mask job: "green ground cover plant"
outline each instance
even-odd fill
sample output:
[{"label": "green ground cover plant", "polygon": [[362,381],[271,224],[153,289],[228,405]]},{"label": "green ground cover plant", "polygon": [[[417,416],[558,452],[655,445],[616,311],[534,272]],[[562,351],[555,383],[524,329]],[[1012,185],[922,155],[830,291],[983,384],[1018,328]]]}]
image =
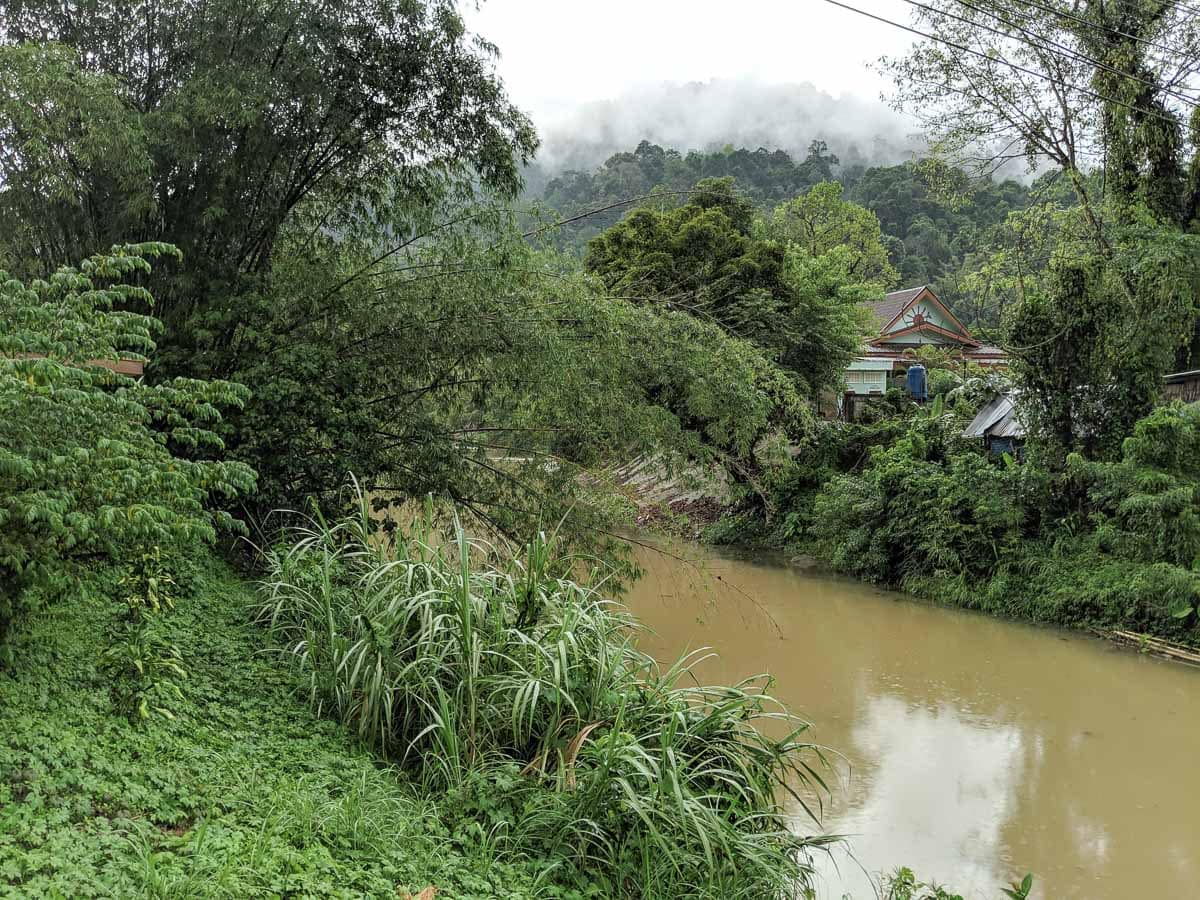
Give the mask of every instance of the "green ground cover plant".
[{"label": "green ground cover plant", "polygon": [[91,578],[80,595],[25,622],[11,634],[23,661],[19,671],[0,675],[0,897],[38,898],[129,897],[400,897],[433,884],[453,898],[601,896],[540,861],[503,853],[476,821],[478,806],[446,794],[432,795],[369,753],[345,727],[309,712],[287,666],[267,650],[264,632],[247,623],[253,592],[222,564],[208,559],[192,572],[193,591],[163,623],[167,636],[179,647],[189,671],[171,707],[174,715],[132,723],[115,706],[100,658],[120,606],[110,599],[122,592],[116,573]]}]

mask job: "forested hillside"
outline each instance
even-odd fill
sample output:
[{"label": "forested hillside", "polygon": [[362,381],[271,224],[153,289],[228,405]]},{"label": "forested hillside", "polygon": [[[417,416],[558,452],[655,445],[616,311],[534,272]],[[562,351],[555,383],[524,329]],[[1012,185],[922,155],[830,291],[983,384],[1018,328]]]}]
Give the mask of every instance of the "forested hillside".
[{"label": "forested hillside", "polygon": [[[1048,194],[1062,195],[1051,175],[1029,185],[1015,181],[971,178],[964,171],[929,159],[885,167],[844,166],[822,141],[813,140],[804,159],[795,159],[783,150],[726,147],[718,152],[682,151],[642,141],[633,151],[614,154],[594,172],[566,171],[549,181],[538,201],[565,219],[593,210],[603,210],[557,229],[557,244],[580,252],[587,242],[621,219],[632,206],[649,204],[658,208],[686,203],[686,193],[702,179],[732,177],[738,191],[763,210],[796,197],[823,181],[838,181],[844,186],[844,198],[876,214],[899,286],[931,285],[971,324],[997,325],[997,311],[964,288],[964,278],[999,238],[996,231],[1009,214]],[[665,195],[661,198],[637,200],[653,193]]]}]

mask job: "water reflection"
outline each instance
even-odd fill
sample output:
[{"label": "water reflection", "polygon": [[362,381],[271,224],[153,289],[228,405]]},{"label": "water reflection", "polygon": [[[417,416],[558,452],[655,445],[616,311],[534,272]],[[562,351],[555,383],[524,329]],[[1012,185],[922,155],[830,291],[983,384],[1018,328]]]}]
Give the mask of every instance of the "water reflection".
[{"label": "water reflection", "polygon": [[[855,837],[850,844],[859,860],[877,870],[889,871],[906,864],[920,873],[937,873],[948,857],[956,860],[955,888],[988,890],[1005,881],[1008,873],[997,866],[1005,856],[1002,826],[1014,813],[1015,789],[1024,777],[1023,737],[1017,729],[969,719],[945,702],[932,707],[915,706],[894,695],[870,696],[851,730],[847,754],[864,762],[852,778],[849,802],[827,822],[832,829]],[[852,860],[836,857],[823,868],[827,885],[838,885],[830,897],[852,888],[854,896],[869,896],[871,884]]]},{"label": "water reflection", "polygon": [[[970,896],[999,897],[998,887],[1032,869],[1038,878],[1040,898],[1194,897],[1200,859],[1200,672],[1119,651],[1099,641],[914,603],[858,584],[735,559],[707,558],[703,569],[655,554],[642,554],[647,576],[629,597],[629,605],[656,633],[646,647],[663,658],[701,646],[713,646],[722,658],[705,664],[702,677],[727,681],[766,671],[777,678],[775,693],[815,724],[814,739],[844,754],[843,781],[825,815],[826,829],[856,835],[851,845],[859,862],[873,873],[908,864],[923,877],[949,882]],[[844,857],[828,865],[828,897],[870,896],[866,877]]]}]

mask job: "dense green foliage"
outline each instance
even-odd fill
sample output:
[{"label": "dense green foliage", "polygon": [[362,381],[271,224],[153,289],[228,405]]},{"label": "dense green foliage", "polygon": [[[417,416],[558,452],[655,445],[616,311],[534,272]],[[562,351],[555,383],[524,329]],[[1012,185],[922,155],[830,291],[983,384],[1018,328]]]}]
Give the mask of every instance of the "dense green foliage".
[{"label": "dense green foliage", "polygon": [[734,193],[732,181],[701,181],[698,194],[686,204],[671,210],[638,209],[589,244],[585,261],[587,269],[598,274],[612,293],[637,296],[639,302],[681,309],[699,318],[716,322],[724,329],[761,347],[783,370],[794,377],[807,396],[834,381],[862,340],[866,327],[857,302],[876,295],[877,285],[867,282],[860,255],[848,246],[794,243],[782,224],[754,227],[754,209],[748,201]]},{"label": "dense green foliage", "polygon": [[842,186],[838,182],[828,181],[814,186],[804,194],[777,206],[758,229],[761,234],[786,244],[793,244],[811,257],[819,257],[841,247],[850,254],[849,275],[860,281],[869,282],[886,288],[894,285],[898,276],[891,264],[881,233],[879,219],[868,210],[844,199]]},{"label": "dense green foliage", "polygon": [[[116,530],[97,589],[117,603],[98,631],[91,678],[115,731],[182,760],[209,752],[195,685],[255,703],[279,703],[269,684],[251,690],[239,680],[264,673],[246,664],[214,690],[215,643],[195,643],[196,614],[210,605],[187,594],[180,537],[211,537],[211,529],[171,532],[175,505],[199,520],[211,491],[246,492],[252,464],[261,474],[252,512],[313,497],[318,508],[338,508],[337,486],[351,467],[366,472],[377,504],[434,492],[504,535],[572,508],[586,466],[637,452],[720,463],[753,477],[759,447],[811,427],[807,381],[787,377],[768,349],[692,312],[635,300],[520,238],[502,206],[535,139],[490,73],[490,49],[467,36],[453,3],[163,4],[138,15],[112,2],[14,3],[4,34],[5,79],[0,128],[15,152],[5,158],[3,255],[17,272],[39,275],[73,252],[123,236],[175,239],[185,254],[175,271],[139,269],[140,285],[107,293],[71,281],[85,297],[123,306],[154,291],[167,331],[151,357],[151,320],[117,311],[106,325],[123,330],[111,347],[61,349],[70,362],[140,352],[150,378],[125,385],[99,368],[95,388],[137,394],[147,408],[108,407],[107,425],[150,435],[176,483],[144,479],[167,513],[136,511],[129,521],[164,525],[140,535]],[[357,541],[296,548],[276,572],[271,624],[286,645],[304,630],[316,699],[419,778],[424,802],[444,801],[477,821],[464,838],[459,815],[407,824],[415,794],[366,780],[343,824],[327,826],[324,797],[349,787],[296,788],[286,772],[267,792],[230,788],[209,768],[195,774],[197,797],[166,797],[145,830],[123,799],[81,799],[63,826],[85,822],[103,832],[77,873],[55,858],[29,857],[30,834],[55,822],[20,777],[20,815],[4,876],[19,887],[71,893],[90,881],[100,894],[389,893],[415,869],[397,862],[397,847],[422,849],[426,832],[480,851],[522,894],[534,869],[540,893],[771,896],[809,884],[808,843],[792,836],[774,792],[812,775],[795,733],[770,738],[753,725],[772,716],[759,684],[705,691],[683,686],[686,666],[663,673],[632,647],[629,621],[563,578],[469,570],[469,558],[382,561],[365,511]],[[815,346],[849,320],[836,254],[826,254],[824,283],[810,288],[800,260],[780,252],[771,277],[792,283],[789,299],[812,307],[792,330]],[[331,549],[325,612],[345,626],[322,644],[310,613],[312,562]],[[371,682],[404,706],[402,717],[338,654],[370,651],[396,680]],[[466,895],[500,893],[470,867],[443,878]],[[566,524],[574,541],[608,523],[579,507]],[[852,330],[822,364],[827,378],[854,345]],[[245,407],[222,423],[213,403],[224,398]],[[135,853],[112,852],[117,836],[134,831]],[[92,615],[92,603],[79,597],[62,615]],[[279,728],[256,710],[245,728]],[[75,458],[57,455],[48,470],[60,475]],[[26,304],[52,316],[51,295]],[[179,745],[190,729],[201,750]],[[49,767],[35,755],[21,772]],[[14,360],[31,371],[52,361]],[[265,808],[292,791],[282,811]]]},{"label": "dense green foliage", "polygon": [[118,611],[109,597],[123,590],[111,575],[90,578],[76,601],[18,629],[14,635],[21,671],[0,676],[0,705],[5,723],[0,748],[0,897],[138,897],[171,898],[278,896],[341,897],[401,897],[433,883],[454,898],[597,896],[584,885],[570,886],[570,874],[520,856],[501,826],[510,809],[472,783],[452,795],[432,797],[395,770],[381,766],[344,728],[307,711],[287,665],[266,650],[264,634],[247,624],[253,592],[220,565],[207,564],[188,579],[194,586],[165,623],[166,636],[180,647],[191,676],[181,683],[173,720],[155,717],[138,728],[113,712],[106,673],[96,664]]},{"label": "dense green foliage", "polygon": [[1053,258],[1040,279],[1024,278],[1022,300],[1010,307],[1008,327],[1013,350],[1013,374],[1022,391],[1023,408],[1036,448],[1048,456],[1051,464],[1060,465],[1067,452],[1078,451],[1094,457],[1112,458],[1136,421],[1148,412],[1161,391],[1161,377],[1172,369],[1176,354],[1188,338],[1200,307],[1200,239],[1164,227],[1115,234],[1110,255],[1088,253],[1087,242],[1060,237]]},{"label": "dense green foliage", "polygon": [[[930,160],[887,167],[844,167],[817,141],[799,164],[783,151],[732,149],[711,153],[695,151],[684,154],[643,141],[633,153],[617,153],[594,173],[567,172],[549,182],[539,200],[560,216],[568,220],[599,209],[554,231],[559,245],[581,251],[587,242],[617,222],[635,200],[651,208],[676,205],[704,179],[733,177],[737,190],[764,214],[779,203],[821,208],[831,206],[831,182],[841,183],[844,199],[855,206],[841,207],[842,221],[861,223],[860,207],[878,218],[886,255],[883,261],[872,243],[868,267],[856,273],[860,278],[905,286],[931,284],[967,324],[998,324],[998,308],[963,289],[963,281],[979,261],[980,251],[998,239],[996,231],[1010,213],[1023,209],[1032,199],[1058,191],[1053,177],[1042,178],[1032,189],[1012,180],[971,179],[961,170]],[[816,198],[797,200],[815,189]]]},{"label": "dense green foliage", "polygon": [[286,543],[270,553],[260,617],[295,660],[317,709],[347,724],[384,754],[411,767],[431,790],[459,789],[473,778],[488,778],[517,815],[504,839],[534,857],[563,861],[611,896],[651,897],[708,896],[757,898],[790,896],[810,883],[809,842],[790,835],[779,797],[812,787],[822,788],[820,753],[798,741],[807,726],[776,710],[758,680],[727,688],[694,687],[686,661],[664,670],[635,646],[632,624],[602,597],[603,576],[594,589],[569,579],[587,560],[555,558],[553,540],[539,537],[510,559],[458,532],[454,541],[440,543],[423,516],[383,545],[375,539],[369,502],[360,496],[358,514],[332,525],[316,522],[286,532]]},{"label": "dense green foliage", "polygon": [[612,524],[579,501],[575,475],[593,461],[656,453],[675,460],[703,458],[754,471],[751,451],[766,436],[807,427],[803,396],[759,349],[688,316],[610,296],[572,262],[527,247],[504,209],[536,138],[491,72],[493,49],[469,34],[452,2],[232,3],[158,3],[136,8],[107,0],[49,3],[24,0],[11,6],[0,48],[5,64],[0,133],[15,151],[2,159],[0,254],[18,271],[41,273],[72,253],[121,238],[169,236],[184,251],[184,262],[150,281],[167,327],[147,372],[152,381],[174,376],[235,381],[251,389],[244,408],[218,429],[229,455],[259,472],[259,491],[245,502],[255,517],[314,498],[333,504],[348,471],[365,472],[380,498],[438,494],[514,535],[574,508],[569,527],[581,541]]},{"label": "dense green foliage", "polygon": [[214,499],[227,503],[253,489],[254,473],[244,465],[210,458],[221,450],[218,406],[241,406],[247,394],[239,385],[179,378],[151,386],[113,369],[119,360],[144,361],[153,350],[158,320],[128,308],[151,305],[152,297],[137,282],[151,272],[147,259],[177,252],[167,245],[124,246],[27,284],[0,272],[0,639],[19,606],[66,588],[72,562],[128,563],[157,547],[177,547],[216,540],[217,530],[237,525],[229,514],[211,507]]},{"label": "dense green foliage", "polygon": [[[363,341],[344,359],[347,321],[318,308],[317,299],[344,300],[336,285],[371,257],[395,266],[421,265],[392,246],[411,247],[439,223],[464,216],[463,205],[481,195],[507,197],[517,191],[519,165],[537,143],[528,120],[509,103],[492,70],[493,48],[466,32],[455,3],[348,0],[280,5],[269,0],[136,4],[108,0],[20,1],[5,9],[0,126],[6,148],[0,190],[2,258],[17,273],[39,275],[119,241],[168,239],[183,251],[183,262],[148,281],[166,328],[147,375],[154,381],[176,376],[235,380],[253,389],[245,413],[221,433],[233,456],[264,472],[264,491],[251,505],[258,514],[340,483],[349,467],[388,476],[365,449],[400,409],[375,394],[372,419],[349,400],[394,359],[363,354],[379,345]],[[418,366],[437,373],[451,366],[458,348],[440,345],[436,354],[421,346],[397,378],[404,379]],[[436,455],[420,469],[421,479],[449,491],[445,472],[462,464]],[[374,310],[374,284],[351,297]],[[450,382],[470,377],[451,371]]]},{"label": "dense green foliage", "polygon": [[492,49],[471,39],[453,3],[388,0],[303,1],[285,6],[265,0],[128,4],[122,0],[17,0],[6,5],[0,131],[5,137],[5,243],[17,258],[46,270],[130,237],[169,240],[184,252],[185,266],[158,295],[179,346],[214,352],[233,337],[240,322],[234,301],[245,275],[268,272],[280,230],[298,205],[317,195],[385,207],[401,197],[431,199],[478,173],[486,184],[511,193],[516,187],[517,159],[530,152],[537,141],[527,120],[508,103],[490,68]]},{"label": "dense green foliage", "polygon": [[[382,258],[371,234],[319,240],[305,234],[281,243],[274,290],[248,300],[261,327],[243,336],[237,379],[254,386],[258,401],[233,420],[232,452],[260,468],[259,508],[293,506],[306,494],[334,503],[348,470],[367,473],[371,486],[399,499],[433,493],[450,499],[511,533],[522,533],[538,519],[557,519],[575,498],[579,470],[601,459],[656,452],[681,456],[746,457],[760,437],[786,426],[800,431],[809,415],[796,391],[756,348],[682,312],[639,305],[608,295],[600,284],[556,254],[533,249],[504,226],[481,210],[470,221],[444,229],[423,246]],[[586,523],[587,511],[579,506],[572,527]]]},{"label": "dense green foliage", "polygon": [[831,179],[839,161],[822,142],[814,141],[804,161],[798,163],[785,151],[728,147],[717,153],[691,151],[685,153],[642,141],[634,151],[614,154],[594,172],[566,171],[549,181],[539,199],[562,217],[572,217],[585,212],[616,206],[567,225],[555,233],[560,245],[581,248],[592,238],[616,223],[628,211],[629,203],[653,192],[687,192],[701,181],[734,177],[739,189],[758,206],[775,203],[797,196],[813,185]]},{"label": "dense green foliage", "polygon": [[[537,138],[494,74],[495,48],[467,31],[455,0],[12,0],[0,33],[0,266],[0,357],[0,661],[6,740],[0,747],[0,894],[61,896],[391,895],[435,882],[459,896],[783,897],[812,890],[811,852],[828,839],[796,837],[780,803],[785,792],[820,788],[820,757],[759,684],[695,688],[686,662],[663,671],[635,647],[636,626],[604,599],[615,583],[614,504],[591,473],[614,462],[722,468],[741,517],[724,524],[815,547],[843,571],[945,601],[1052,623],[1129,628],[1200,646],[1200,413],[1188,406],[1154,408],[1161,376],[1197,339],[1200,112],[1184,127],[1176,88],[1194,74],[1200,31],[1181,2],[1085,3],[1080,28],[1047,9],[1028,16],[1090,57],[1011,45],[1018,23],[999,15],[998,43],[944,0],[921,4],[925,24],[981,49],[963,57],[926,45],[891,66],[904,76],[900,102],[925,107],[946,158],[988,157],[973,175],[939,160],[869,170],[844,167],[816,140],[802,162],[765,149],[683,154],[644,142],[591,174],[564,173],[543,197],[568,222],[520,231],[510,208]],[[857,305],[896,284],[932,283],[962,316],[1006,343],[1029,449],[1025,463],[990,458],[959,435],[987,387],[924,350],[937,400],[924,409],[891,392],[860,425],[817,424],[813,409],[873,327]],[[313,524],[265,534],[267,581],[255,602],[203,553],[241,512],[310,507]],[[467,540],[438,541],[410,502],[444,500],[500,541],[557,521],[569,548],[599,550],[605,558],[557,557],[541,536],[515,557]],[[1030,188],[989,177],[1015,155],[1056,167]],[[256,615],[295,672],[266,657],[245,616]],[[368,479],[352,517],[338,488],[350,470]],[[1046,74],[1033,88],[997,62],[1009,54]],[[892,896],[949,896],[900,872]],[[1167,41],[1184,61],[1176,73],[1145,49]],[[115,372],[119,363],[147,363],[145,381]],[[305,714],[288,694],[296,687],[322,715]],[[18,614],[53,596],[44,619]]]},{"label": "dense green foliage", "polygon": [[825,452],[831,464],[813,474],[799,469],[779,503],[787,512],[775,532],[776,540],[804,541],[839,569],[862,579],[895,586],[932,599],[1010,616],[1079,627],[1128,628],[1195,645],[1200,643],[1200,577],[1192,567],[1200,554],[1196,523],[1200,514],[1200,481],[1190,460],[1196,451],[1200,411],[1191,405],[1160,407],[1137,424],[1116,462],[1100,462],[1073,455],[1061,475],[1052,475],[1036,465],[989,459],[978,445],[959,436],[964,420],[950,412],[917,414],[900,426],[896,421],[852,430],[833,427],[825,440],[836,450]]}]

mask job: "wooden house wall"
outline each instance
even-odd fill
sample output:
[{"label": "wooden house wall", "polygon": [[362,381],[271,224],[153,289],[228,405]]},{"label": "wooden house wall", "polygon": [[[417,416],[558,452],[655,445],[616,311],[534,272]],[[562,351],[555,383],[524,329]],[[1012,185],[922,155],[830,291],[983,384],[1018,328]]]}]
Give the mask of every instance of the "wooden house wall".
[{"label": "wooden house wall", "polygon": [[1168,401],[1178,399],[1188,403],[1200,401],[1200,376],[1195,376],[1175,382],[1164,384],[1162,397]]}]

